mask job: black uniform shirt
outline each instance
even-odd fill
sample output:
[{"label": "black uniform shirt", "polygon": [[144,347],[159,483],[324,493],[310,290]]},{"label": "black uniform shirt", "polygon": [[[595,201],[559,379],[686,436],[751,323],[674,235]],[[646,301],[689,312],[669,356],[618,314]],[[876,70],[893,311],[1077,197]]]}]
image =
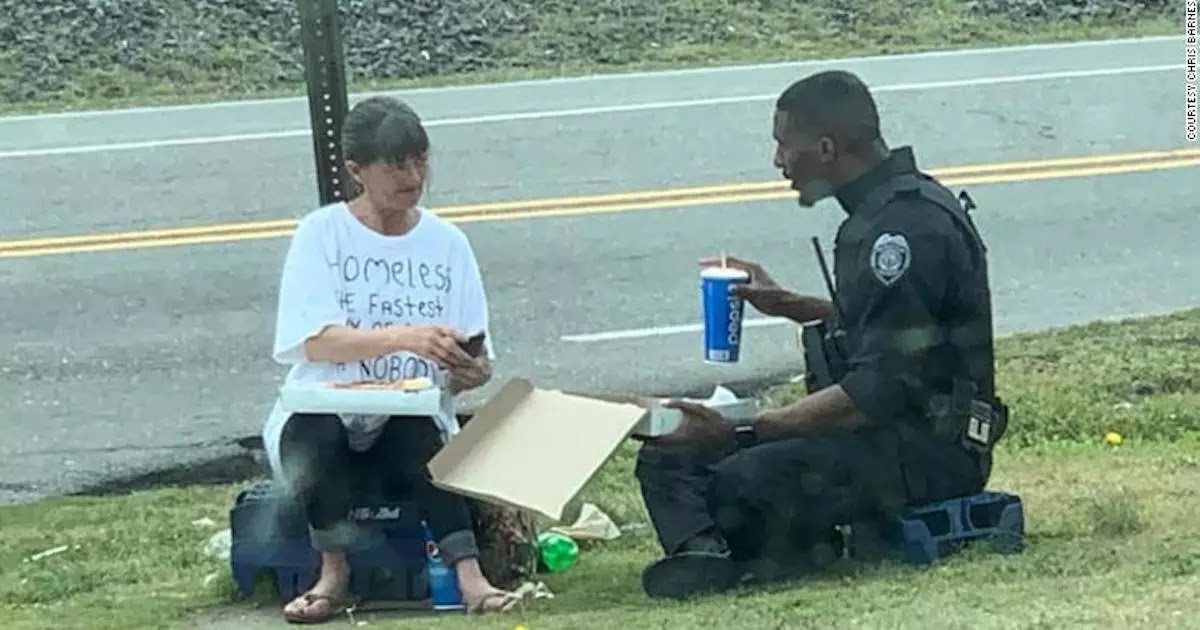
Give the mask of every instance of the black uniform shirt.
[{"label": "black uniform shirt", "polygon": [[[982,243],[961,229],[950,214],[934,202],[915,194],[895,195],[880,205],[896,182],[919,173],[910,147],[895,149],[889,158],[837,192],[837,198],[848,216],[839,229],[835,244],[836,291],[843,313],[845,372],[839,383],[872,424],[919,419],[930,394],[950,392],[950,378],[965,375],[965,362],[969,356],[986,372],[976,379],[982,396],[993,395],[991,305]],[[936,190],[957,205],[952,193],[939,185]]]}]

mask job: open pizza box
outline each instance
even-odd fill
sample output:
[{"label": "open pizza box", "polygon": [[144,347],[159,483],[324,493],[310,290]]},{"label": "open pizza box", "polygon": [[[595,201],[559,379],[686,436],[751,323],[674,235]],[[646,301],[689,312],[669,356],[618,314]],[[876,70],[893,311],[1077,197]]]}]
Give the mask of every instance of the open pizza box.
[{"label": "open pizza box", "polygon": [[368,387],[343,387],[317,382],[288,382],[279,389],[279,403],[285,413],[362,414],[380,414],[398,416],[433,416],[440,413],[444,394],[442,389],[435,386],[426,379],[411,379],[411,382]]},{"label": "open pizza box", "polygon": [[[651,437],[671,432],[683,418],[680,411],[662,408],[663,400],[640,396],[583,394],[538,388],[526,379],[512,379],[479,408],[459,434],[452,438],[428,464],[435,487],[488,502],[536,512],[555,521],[563,521],[565,508],[625,440],[634,435]],[[711,399],[694,401],[709,404],[735,423],[752,422],[757,409],[753,400],[741,400],[724,388],[717,388]]]}]

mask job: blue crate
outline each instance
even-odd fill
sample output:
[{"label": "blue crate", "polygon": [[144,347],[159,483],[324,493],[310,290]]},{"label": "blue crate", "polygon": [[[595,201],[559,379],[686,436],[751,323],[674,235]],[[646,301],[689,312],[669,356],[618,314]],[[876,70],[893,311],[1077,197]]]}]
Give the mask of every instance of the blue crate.
[{"label": "blue crate", "polygon": [[[263,572],[271,573],[280,601],[290,600],[311,587],[319,575],[320,555],[311,546],[304,510],[278,491],[272,483],[264,482],[240,492],[230,513],[231,543],[230,566],[238,591],[247,596],[254,592],[256,579]],[[428,598],[425,548],[419,510],[412,502],[365,500],[350,514],[356,521],[383,532],[382,542],[368,549],[348,555],[351,571],[351,591],[362,599],[393,600],[422,600]]]},{"label": "blue crate", "polygon": [[887,555],[898,555],[906,562],[918,565],[930,565],[939,559],[956,553],[970,544],[984,543],[988,549],[1000,553],[1018,553],[1024,550],[1024,519],[1023,504],[1019,496],[1000,492],[986,491],[977,494],[908,508],[900,516],[879,522],[859,522],[851,525],[849,552],[853,558],[872,559]]}]

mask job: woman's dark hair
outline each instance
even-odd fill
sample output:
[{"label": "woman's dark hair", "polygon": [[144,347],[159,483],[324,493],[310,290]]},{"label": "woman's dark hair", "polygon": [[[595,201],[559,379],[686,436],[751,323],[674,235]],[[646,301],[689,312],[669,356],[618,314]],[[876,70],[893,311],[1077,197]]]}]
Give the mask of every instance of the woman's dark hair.
[{"label": "woman's dark hair", "polygon": [[342,146],[344,158],[364,166],[377,163],[386,163],[398,166],[407,162],[410,158],[424,156],[429,150],[429,138],[418,114],[405,103],[390,97],[378,96],[366,99],[355,105],[347,115],[342,128]]}]

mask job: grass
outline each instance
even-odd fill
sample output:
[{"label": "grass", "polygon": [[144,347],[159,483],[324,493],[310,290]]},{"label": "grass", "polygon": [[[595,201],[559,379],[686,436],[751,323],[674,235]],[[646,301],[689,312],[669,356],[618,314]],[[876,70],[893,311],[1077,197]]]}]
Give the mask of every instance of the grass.
[{"label": "grass", "polygon": [[[847,564],[809,582],[679,604],[648,604],[637,587],[640,568],[658,553],[632,480],[634,445],[625,445],[587,487],[581,499],[596,503],[622,525],[639,524],[615,542],[586,545],[579,566],[546,579],[557,599],[537,602],[520,618],[528,628],[649,628],[726,626],[735,617],[742,628],[1061,628],[1188,627],[1200,583],[1200,539],[1194,535],[1200,507],[1200,386],[1194,368],[1200,364],[1200,308],[1167,316],[1090,325],[1006,338],[999,343],[1001,382],[1014,407],[1015,425],[999,454],[992,487],[1023,495],[1030,546],[1021,556],[991,556],[969,552],[929,571],[897,565],[862,566]],[[223,526],[237,486],[172,488],[105,498],[54,498],[37,503],[0,509],[0,625],[6,629],[162,627],[176,620],[196,628],[196,613],[212,627],[247,628],[275,619],[276,607],[268,601],[258,612],[241,605],[249,616],[219,625],[234,597],[226,563],[204,555],[206,539]],[[512,628],[516,620],[443,618],[431,625],[438,628]],[[370,619],[372,628],[428,628],[430,620]],[[1126,442],[1116,447],[1103,444],[1106,431],[1121,430]],[[786,386],[766,396],[777,403],[797,393]],[[66,551],[34,561],[31,556],[63,545]]]},{"label": "grass", "polygon": [[[531,32],[498,40],[490,69],[408,78],[376,77],[353,82],[351,91],[368,91],[724,64],[806,60],[984,46],[1173,34],[1179,33],[1175,18],[1148,14],[1109,20],[1020,20],[968,11],[962,0],[921,3],[908,0],[877,0],[864,12],[841,0],[798,5],[785,3],[737,4],[714,0],[664,0],[661,10],[631,17],[606,14],[612,7],[584,5],[541,13]],[[302,96],[304,85],[293,77],[280,80],[278,69],[254,58],[242,58],[239,46],[216,49],[193,59],[160,58],[159,66],[137,71],[122,67],[77,70],[58,93],[0,103],[0,113],[23,113],[145,105],[164,105],[231,99]],[[846,14],[831,22],[829,14]],[[0,52],[0,70],[7,66]]]},{"label": "grass", "polygon": [[[1004,440],[1008,446],[1028,446],[1099,439],[1112,430],[1131,440],[1175,440],[1200,431],[1200,321],[1200,311],[1189,310],[1150,319],[1094,323],[1043,332],[1005,337],[997,345],[997,386],[1000,394],[1014,410],[1012,423]],[[799,394],[799,386],[781,388],[767,395],[767,401],[777,404]]]}]

